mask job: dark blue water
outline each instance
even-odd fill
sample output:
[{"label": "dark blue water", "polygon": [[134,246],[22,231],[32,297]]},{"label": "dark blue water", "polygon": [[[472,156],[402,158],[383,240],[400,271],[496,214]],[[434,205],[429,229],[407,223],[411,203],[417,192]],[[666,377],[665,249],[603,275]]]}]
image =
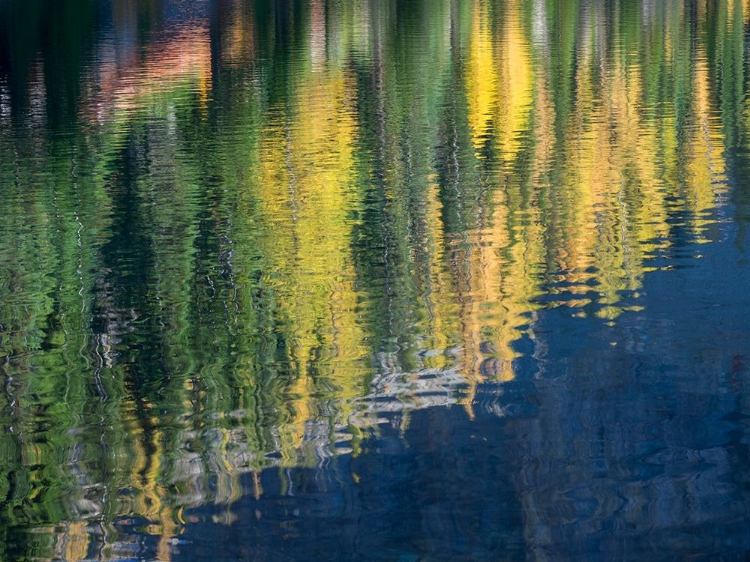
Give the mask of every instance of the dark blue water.
[{"label": "dark blue water", "polygon": [[[196,522],[188,527],[179,550],[184,559],[214,559],[218,543],[229,559],[504,560],[508,559],[621,560],[743,560],[750,549],[748,514],[748,345],[747,316],[750,306],[746,283],[749,268],[738,229],[728,227],[720,244],[683,248],[703,255],[680,268],[648,274],[644,282],[643,311],[630,314],[613,328],[551,310],[540,317],[538,333],[555,334],[546,348],[535,352],[516,382],[482,385],[476,390],[473,419],[460,407],[425,409],[414,414],[406,431],[398,430],[402,420],[394,415],[357,457],[344,456],[315,469],[264,472],[260,477],[263,495],[254,498],[251,478],[244,483],[249,494],[226,511],[202,508],[189,512]],[[665,258],[665,264],[680,265],[681,258]]]}]

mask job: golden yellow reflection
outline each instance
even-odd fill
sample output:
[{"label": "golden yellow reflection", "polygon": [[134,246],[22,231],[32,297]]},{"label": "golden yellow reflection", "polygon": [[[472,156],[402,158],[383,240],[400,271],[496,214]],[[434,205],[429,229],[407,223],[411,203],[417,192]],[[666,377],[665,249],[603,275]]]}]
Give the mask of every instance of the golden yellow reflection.
[{"label": "golden yellow reflection", "polygon": [[317,411],[314,400],[320,386],[336,393],[338,415],[331,421],[345,425],[352,406],[352,399],[362,393],[362,359],[367,357],[366,335],[356,315],[357,301],[354,266],[349,249],[353,225],[351,217],[358,211],[358,194],[352,187],[355,179],[353,154],[357,126],[354,116],[354,79],[341,71],[318,72],[323,53],[311,53],[313,70],[298,83],[299,96],[266,127],[260,141],[260,168],[254,181],[261,201],[268,261],[263,283],[276,295],[280,313],[292,339],[288,359],[294,366],[295,380],[289,389],[293,418],[279,430],[285,462],[296,462],[296,451],[302,446],[307,424],[314,421]]}]

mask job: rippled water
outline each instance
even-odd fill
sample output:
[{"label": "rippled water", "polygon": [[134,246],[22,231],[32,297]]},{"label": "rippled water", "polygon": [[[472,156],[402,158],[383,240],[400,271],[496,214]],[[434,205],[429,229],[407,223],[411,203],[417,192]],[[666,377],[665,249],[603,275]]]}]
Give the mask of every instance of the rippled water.
[{"label": "rippled water", "polygon": [[65,0],[0,0],[0,558],[6,560],[741,560],[750,553],[750,213],[749,0]]}]

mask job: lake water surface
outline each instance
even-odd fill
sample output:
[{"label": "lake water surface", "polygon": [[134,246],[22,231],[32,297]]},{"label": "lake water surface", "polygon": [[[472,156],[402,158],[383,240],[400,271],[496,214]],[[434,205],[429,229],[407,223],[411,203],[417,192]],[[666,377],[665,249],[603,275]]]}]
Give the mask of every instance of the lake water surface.
[{"label": "lake water surface", "polygon": [[750,59],[750,0],[0,0],[0,560],[166,560],[253,561],[745,560],[750,552]]}]

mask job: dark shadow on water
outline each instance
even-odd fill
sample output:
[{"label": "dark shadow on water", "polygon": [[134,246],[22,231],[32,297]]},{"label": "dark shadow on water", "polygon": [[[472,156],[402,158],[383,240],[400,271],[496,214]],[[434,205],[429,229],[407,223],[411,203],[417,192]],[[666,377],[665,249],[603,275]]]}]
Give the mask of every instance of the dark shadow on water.
[{"label": "dark shadow on water", "polygon": [[[519,459],[513,457],[512,444],[505,436],[506,420],[487,415],[470,423],[463,408],[435,408],[416,413],[405,435],[386,425],[381,435],[369,441],[363,454],[332,459],[325,468],[265,471],[261,478],[263,493],[257,500],[250,494],[231,507],[232,525],[212,523],[215,514],[209,507],[192,510],[186,518],[200,521],[189,526],[182,551],[186,559],[208,560],[217,558],[217,545],[221,545],[221,559],[286,560],[342,560],[361,559],[384,560],[415,560],[426,554],[441,560],[518,558],[524,551],[521,505],[512,483],[513,475],[520,467]],[[252,477],[244,483],[252,491]]]},{"label": "dark shadow on water", "polygon": [[[616,328],[557,309],[544,313],[538,330],[554,327],[557,336],[545,350],[537,350],[526,374],[505,385],[480,384],[471,411],[458,406],[415,411],[408,420],[393,416],[379,427],[380,433],[364,441],[361,453],[330,458],[316,468],[270,469],[242,480],[246,495],[228,508],[207,506],[185,511],[186,529],[175,549],[179,560],[518,560],[530,557],[542,560],[744,560],[750,549],[749,447],[750,379],[746,321],[750,300],[742,291],[748,267],[735,264],[740,255],[731,243],[711,246],[694,268],[651,273],[645,285],[647,308],[621,317]],[[739,275],[715,276],[731,265]]]}]

